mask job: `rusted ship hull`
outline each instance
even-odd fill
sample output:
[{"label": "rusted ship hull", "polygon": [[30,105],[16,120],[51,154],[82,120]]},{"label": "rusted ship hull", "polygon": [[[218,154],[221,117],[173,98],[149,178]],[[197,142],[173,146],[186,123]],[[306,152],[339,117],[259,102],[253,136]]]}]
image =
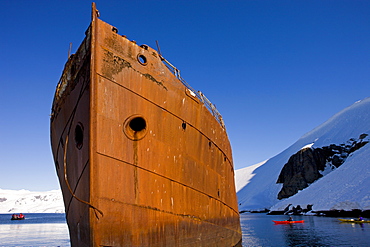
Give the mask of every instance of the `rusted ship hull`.
[{"label": "rusted ship hull", "polygon": [[72,246],[236,246],[242,241],[235,189],[231,149],[222,120],[215,109],[207,109],[212,106],[206,99],[188,87],[171,70],[157,51],[145,45],[140,46],[117,33],[117,29],[97,18],[97,12],[93,3],[92,22],[86,33],[86,37],[76,53],[69,58],[57,87],[52,108],[51,123],[51,143],[56,168],[63,194],[67,220]]}]

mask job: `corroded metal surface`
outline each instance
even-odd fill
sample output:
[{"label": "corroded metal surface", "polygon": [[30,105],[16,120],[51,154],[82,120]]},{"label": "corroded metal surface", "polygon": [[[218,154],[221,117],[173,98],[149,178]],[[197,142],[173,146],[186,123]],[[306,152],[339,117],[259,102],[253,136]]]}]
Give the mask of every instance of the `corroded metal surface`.
[{"label": "corroded metal surface", "polygon": [[145,45],[140,46],[117,33],[115,28],[97,18],[94,3],[92,22],[78,51],[68,60],[56,91],[53,104],[51,120],[51,142],[56,168],[63,193],[72,246],[234,246],[241,242],[241,234],[235,189],[231,149],[226,132],[219,114],[208,110],[198,93],[187,87],[166,67],[157,51]]}]

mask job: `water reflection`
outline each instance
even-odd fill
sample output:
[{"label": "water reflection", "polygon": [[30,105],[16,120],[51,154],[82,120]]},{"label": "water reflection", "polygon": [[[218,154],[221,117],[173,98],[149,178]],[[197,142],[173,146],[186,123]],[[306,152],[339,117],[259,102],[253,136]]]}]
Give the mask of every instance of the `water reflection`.
[{"label": "water reflection", "polygon": [[[304,223],[289,225],[275,225],[271,220],[286,220],[287,216],[271,216],[263,214],[241,214],[241,222],[244,247],[263,246],[272,246],[277,247],[284,246],[370,246],[370,224],[362,224],[340,223],[337,218],[319,217],[308,216],[304,217],[294,217],[294,220],[305,220]],[[68,228],[63,216],[55,217],[55,215],[49,215],[46,219],[44,215],[29,215],[28,219],[18,222],[11,222],[9,216],[0,215],[0,246],[70,246],[69,239]],[[43,221],[45,223],[38,223]]]},{"label": "water reflection", "polygon": [[243,246],[328,246],[370,246],[370,224],[341,224],[337,218],[307,216],[295,217],[294,220],[305,220],[305,222],[291,225],[277,225],[273,224],[272,220],[286,220],[287,216],[271,216],[263,214],[243,214],[241,217],[241,223],[243,234]]},{"label": "water reflection", "polygon": [[258,246],[259,243],[260,245],[260,239],[257,237],[255,237],[255,234],[253,229],[247,225],[243,225],[245,226],[242,226],[243,230],[242,235],[243,242],[243,246]]},{"label": "water reflection", "polygon": [[322,238],[323,234],[318,233],[313,229],[310,227],[305,226],[304,224],[297,225],[291,224],[293,225],[285,225],[284,234],[285,239],[286,243],[286,246],[327,246],[325,239]]},{"label": "water reflection", "polygon": [[2,246],[70,246],[69,239],[68,229],[66,224],[57,223],[51,224],[16,224],[0,224],[0,242]]}]

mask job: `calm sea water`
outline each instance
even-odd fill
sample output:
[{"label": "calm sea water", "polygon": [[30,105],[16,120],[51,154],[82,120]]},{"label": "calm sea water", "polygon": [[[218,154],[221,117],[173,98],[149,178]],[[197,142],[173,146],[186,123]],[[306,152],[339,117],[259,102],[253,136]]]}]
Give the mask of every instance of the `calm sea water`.
[{"label": "calm sea water", "polygon": [[64,214],[25,214],[26,218],[25,220],[11,220],[11,214],[0,214],[0,246],[70,246],[68,227],[67,226]]},{"label": "calm sea water", "polygon": [[[241,214],[241,222],[243,234],[243,247],[256,246],[361,246],[370,246],[370,223],[360,224],[339,223],[337,218],[307,216],[296,216],[293,220],[305,220],[304,224],[282,225],[277,225],[273,224],[272,220],[286,220],[287,216],[271,216],[263,214]],[[68,230],[66,223],[64,214],[26,214],[26,219],[21,221],[10,221],[11,214],[0,214],[0,246],[70,246]]]},{"label": "calm sea water", "polygon": [[300,223],[288,225],[276,225],[271,220],[287,220],[288,216],[282,216],[259,214],[241,214],[241,223],[243,235],[243,246],[274,246],[278,247],[289,246],[321,246],[319,247],[328,246],[370,246],[370,223],[358,224],[340,223],[338,219],[339,218],[310,216],[296,216],[292,218],[295,220],[304,220],[304,223]]}]

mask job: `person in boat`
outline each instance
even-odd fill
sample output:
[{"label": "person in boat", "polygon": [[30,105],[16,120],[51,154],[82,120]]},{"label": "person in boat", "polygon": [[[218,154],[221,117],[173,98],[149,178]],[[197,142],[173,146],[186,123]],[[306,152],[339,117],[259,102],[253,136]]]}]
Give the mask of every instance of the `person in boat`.
[{"label": "person in boat", "polygon": [[25,218],[24,217],[24,216],[21,212],[19,215],[20,220],[21,219]]},{"label": "person in boat", "polygon": [[359,221],[363,221],[363,217],[359,216],[357,220]]},{"label": "person in boat", "polygon": [[292,219],[291,215],[287,221],[293,221],[293,217]]},{"label": "person in boat", "polygon": [[14,214],[12,214],[12,219],[17,219],[18,217],[18,215]]}]

